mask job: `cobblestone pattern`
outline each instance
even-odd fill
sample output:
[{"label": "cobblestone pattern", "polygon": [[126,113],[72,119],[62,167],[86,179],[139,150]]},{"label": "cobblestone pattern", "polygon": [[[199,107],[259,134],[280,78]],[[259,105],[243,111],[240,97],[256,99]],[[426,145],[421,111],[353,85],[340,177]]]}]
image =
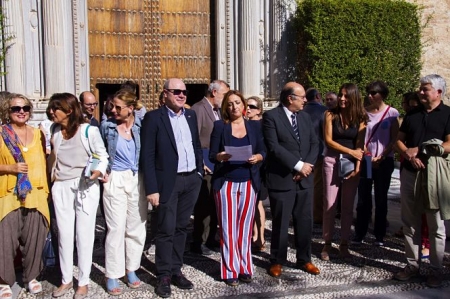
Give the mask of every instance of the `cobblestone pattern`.
[{"label": "cobblestone pattern", "polygon": [[[428,261],[424,260],[421,270],[422,275],[408,282],[400,282],[392,279],[393,273],[398,271],[405,266],[405,259],[403,251],[403,240],[396,237],[390,231],[385,239],[385,247],[373,247],[374,236],[369,234],[362,245],[349,247],[354,257],[349,261],[344,261],[338,257],[338,244],[333,244],[334,249],[331,253],[329,262],[321,261],[318,257],[323,246],[320,226],[315,226],[312,246],[313,258],[312,262],[321,269],[321,275],[313,276],[295,268],[295,252],[293,238],[290,239],[290,247],[288,251],[288,262],[280,279],[273,278],[266,273],[269,263],[271,222],[269,209],[267,210],[268,218],[266,223],[267,243],[266,248],[263,252],[253,255],[255,270],[253,282],[249,284],[242,284],[237,287],[226,286],[220,279],[220,254],[215,254],[207,257],[186,253],[183,272],[195,285],[194,290],[188,291],[180,290],[172,286],[172,298],[225,298],[229,297],[250,298],[299,298],[320,298],[337,298],[366,295],[393,293],[426,288],[425,277],[429,272]],[[144,283],[138,290],[131,290],[121,281],[124,293],[116,298],[157,298],[154,292],[155,276],[154,256],[144,254],[142,260],[142,266],[137,274]],[[89,292],[91,298],[113,298],[105,291],[104,274],[104,258],[103,247],[96,245]],[[50,268],[43,271],[42,278],[44,292],[36,296],[22,290],[17,298],[51,298],[51,292],[60,282],[59,268]],[[444,287],[450,287],[450,256],[447,252],[444,261]],[[340,221],[336,220],[336,231],[335,240],[339,237]],[[390,206],[400,205],[398,199],[394,198],[389,202]],[[72,298],[75,291],[71,290],[68,294],[59,298]],[[97,227],[101,229],[103,220],[99,216]],[[77,267],[74,267],[74,278],[78,276]],[[104,236],[99,233],[98,240]],[[399,181],[393,181],[394,187]],[[292,237],[293,231],[289,231]]]}]

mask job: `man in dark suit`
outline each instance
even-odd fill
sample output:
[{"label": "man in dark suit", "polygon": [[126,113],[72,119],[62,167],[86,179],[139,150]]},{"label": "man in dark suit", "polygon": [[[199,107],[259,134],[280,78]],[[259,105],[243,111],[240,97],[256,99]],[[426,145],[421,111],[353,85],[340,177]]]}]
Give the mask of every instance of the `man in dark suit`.
[{"label": "man in dark suit", "polygon": [[313,166],[317,158],[319,146],[318,141],[310,116],[302,111],[306,98],[304,89],[299,83],[291,82],[285,85],[280,94],[280,105],[273,109],[263,114],[263,132],[267,149],[266,168],[266,181],[269,193],[272,216],[271,263],[269,274],[275,277],[280,277],[282,270],[282,265],[286,262],[287,256],[288,233],[290,214],[293,218],[297,264],[298,268],[316,276],[321,271],[311,263],[312,211],[313,179]]},{"label": "man in dark suit", "polygon": [[310,115],[315,132],[319,139],[319,150],[317,159],[314,168],[314,183],[313,218],[314,224],[322,225],[323,211],[323,200],[324,202],[322,173],[323,163],[323,156],[324,146],[323,131],[324,113],[329,109],[322,104],[322,100],[320,92],[314,88],[309,88],[306,92],[306,98],[307,102],[304,107],[304,111]]},{"label": "man in dark suit", "polygon": [[220,109],[224,95],[229,90],[229,86],[225,81],[219,80],[215,80],[210,83],[205,97],[200,101],[194,104],[191,109],[195,111],[197,116],[197,121],[201,146],[205,162],[204,167],[205,171],[205,175],[197,202],[194,209],[194,219],[193,242],[191,246],[191,252],[204,255],[212,255],[211,249],[218,252],[220,245],[215,239],[217,228],[217,218],[214,200],[211,189],[211,176],[213,172],[213,165],[208,161],[211,134],[213,127],[215,121],[221,119],[220,113]]},{"label": "man in dark suit", "polygon": [[94,94],[88,91],[85,91],[80,94],[79,98],[81,106],[82,111],[83,113],[89,121],[91,126],[92,125],[98,127],[100,126],[99,121],[93,116],[94,112],[98,105],[98,102],[95,97]]},{"label": "man in dark suit", "polygon": [[145,116],[141,131],[141,168],[144,174],[144,183],[147,200],[158,209],[158,222],[155,240],[156,248],[155,260],[157,281],[155,291],[158,296],[165,298],[171,295],[171,283],[182,289],[193,289],[193,284],[182,274],[183,256],[186,239],[186,229],[200,190],[203,174],[203,160],[197,126],[196,112],[184,108],[187,93],[185,84],[179,79],[174,78],[166,81],[164,85],[164,97],[165,105],[158,109],[148,112]]}]

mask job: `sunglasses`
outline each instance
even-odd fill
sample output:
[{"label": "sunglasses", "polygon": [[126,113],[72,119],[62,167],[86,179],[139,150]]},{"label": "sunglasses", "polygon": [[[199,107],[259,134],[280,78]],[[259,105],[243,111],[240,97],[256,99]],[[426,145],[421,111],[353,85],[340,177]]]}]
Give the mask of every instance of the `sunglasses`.
[{"label": "sunglasses", "polygon": [[24,113],[29,112],[31,111],[31,106],[27,105],[25,106],[14,106],[10,107],[10,111],[13,113],[19,113],[22,109]]},{"label": "sunglasses", "polygon": [[253,105],[247,105],[249,109],[259,109],[257,106]]},{"label": "sunglasses", "polygon": [[372,96],[374,96],[375,95],[379,93],[376,91],[370,91],[368,93]]},{"label": "sunglasses", "polygon": [[182,94],[185,96],[187,96],[188,92],[187,90],[175,89],[165,89],[165,90],[170,92],[175,95],[178,96]]},{"label": "sunglasses", "polygon": [[111,107],[115,109],[117,113],[120,113],[123,108],[127,108],[128,107],[127,105],[121,106],[116,105],[112,105],[113,106]]}]

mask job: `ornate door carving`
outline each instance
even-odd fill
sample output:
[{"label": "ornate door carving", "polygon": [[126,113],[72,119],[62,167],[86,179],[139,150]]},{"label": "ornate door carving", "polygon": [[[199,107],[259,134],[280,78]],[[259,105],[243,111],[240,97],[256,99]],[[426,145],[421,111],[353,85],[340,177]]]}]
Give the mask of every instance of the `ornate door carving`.
[{"label": "ornate door carving", "polygon": [[97,92],[95,87],[100,83],[113,84],[120,84],[130,79],[139,85],[140,97],[147,107],[152,109],[157,101],[157,92],[155,88],[160,80],[159,29],[159,16],[158,7],[159,1],[143,0],[129,0],[125,1],[105,0],[88,0],[89,51],[90,59],[90,76],[91,90]]},{"label": "ornate door carving", "polygon": [[128,80],[132,80],[139,84],[140,97],[148,109],[156,108],[164,80],[171,77],[180,77],[188,84],[194,84],[209,83],[211,76],[211,41],[210,0],[187,1],[171,0],[129,0],[125,1],[105,0],[87,0],[88,14],[90,69],[90,78],[91,90],[99,95],[96,88],[97,84],[120,84]]},{"label": "ornate door carving", "polygon": [[211,2],[215,2],[208,0],[187,1],[171,0],[160,1],[161,25],[160,33],[161,47],[161,70],[162,78],[178,77],[183,79],[188,84],[208,84],[211,79]]}]

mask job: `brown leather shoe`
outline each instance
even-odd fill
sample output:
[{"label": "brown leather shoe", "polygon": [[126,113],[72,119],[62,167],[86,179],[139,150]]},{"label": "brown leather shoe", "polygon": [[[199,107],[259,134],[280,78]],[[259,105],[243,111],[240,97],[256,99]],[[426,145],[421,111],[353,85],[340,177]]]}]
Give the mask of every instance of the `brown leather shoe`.
[{"label": "brown leather shoe", "polygon": [[313,264],[310,262],[308,262],[298,267],[302,270],[308,273],[313,275],[317,275],[320,274],[320,270]]},{"label": "brown leather shoe", "polygon": [[282,265],[280,264],[272,264],[270,267],[269,271],[269,275],[273,276],[271,277],[276,277],[276,278],[280,276],[282,272]]}]

